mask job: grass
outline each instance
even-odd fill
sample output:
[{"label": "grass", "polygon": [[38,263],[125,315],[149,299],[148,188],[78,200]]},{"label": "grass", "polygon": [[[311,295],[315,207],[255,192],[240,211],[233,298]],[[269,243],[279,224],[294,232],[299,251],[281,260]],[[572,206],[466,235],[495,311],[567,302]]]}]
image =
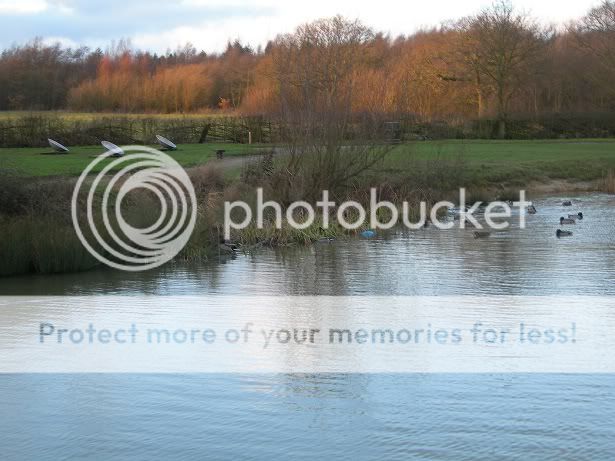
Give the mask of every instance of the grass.
[{"label": "grass", "polygon": [[[39,177],[46,176],[78,176],[92,160],[94,156],[104,153],[102,146],[79,146],[71,148],[71,152],[67,154],[49,155],[42,155],[53,151],[49,148],[0,148],[0,169],[11,170],[21,176]],[[168,153],[184,167],[196,166],[207,162],[215,157],[215,150],[222,149],[226,151],[224,156],[238,156],[255,154],[264,147],[260,145],[228,144],[205,143],[181,145],[178,150]],[[112,160],[102,162],[94,171],[99,171]]]},{"label": "grass", "polygon": [[452,159],[457,158],[462,159],[468,184],[481,186],[497,183],[506,183],[510,185],[526,184],[531,181],[540,181],[552,179],[562,179],[572,181],[588,181],[603,178],[605,172],[615,168],[615,139],[587,140],[511,141],[439,141],[411,143],[399,146],[392,151],[385,162],[384,168],[385,172],[394,173],[412,167],[412,161],[428,160],[436,157]]},{"label": "grass", "polygon": [[[381,172],[388,175],[403,172],[414,167],[416,161],[428,161],[436,158],[462,161],[467,182],[472,185],[483,186],[504,183],[511,185],[526,184],[531,181],[546,181],[550,179],[561,179],[573,181],[588,181],[603,178],[608,171],[615,169],[615,140],[602,139],[598,140],[504,141],[436,141],[408,143],[397,147],[388,155]],[[78,176],[93,157],[103,152],[103,148],[98,146],[72,147],[71,153],[64,155],[40,155],[49,152],[50,148],[0,148],[0,168],[12,170],[23,176]],[[182,166],[189,167],[206,163],[215,157],[215,149],[226,149],[225,155],[231,157],[258,153],[265,145],[207,143],[203,144],[185,144],[171,154]]]},{"label": "grass", "polygon": [[[396,202],[425,200],[430,203],[447,197],[447,193],[461,186],[468,187],[469,201],[482,200],[505,199],[515,197],[515,185],[526,185],[533,181],[567,180],[572,181],[599,181],[606,192],[615,193],[615,140],[578,141],[451,141],[415,142],[395,147],[379,167],[370,171],[350,186],[342,185],[336,201],[351,199],[367,205],[369,198],[369,187],[379,186],[381,199]],[[86,270],[98,264],[84,249],[75,235],[70,218],[70,200],[75,179],[95,155],[103,152],[102,146],[73,147],[69,155],[40,155],[50,148],[0,148],[0,235],[7,236],[0,241],[0,276],[27,272],[48,273]],[[283,157],[278,157],[273,173],[263,174],[268,165],[255,161],[248,167],[241,167],[240,162],[228,162],[223,169],[212,161],[216,149],[225,149],[231,158],[258,152],[265,145],[213,144],[182,144],[179,150],[170,154],[184,166],[205,165],[189,171],[196,191],[199,208],[197,226],[188,244],[177,258],[187,260],[202,260],[217,251],[225,201],[243,200],[249,203],[254,199],[254,188],[263,184],[267,198],[287,203],[290,196],[300,198],[305,180],[313,177],[308,170],[305,177],[295,177],[288,191],[279,185],[288,183]],[[259,230],[253,226],[232,236],[248,248],[254,245],[308,244],[324,237],[340,237],[348,234],[336,227],[324,232],[318,222],[306,230],[292,230],[285,221],[281,230],[270,224]],[[156,206],[142,194],[133,196],[128,212],[138,223],[156,216]]]}]

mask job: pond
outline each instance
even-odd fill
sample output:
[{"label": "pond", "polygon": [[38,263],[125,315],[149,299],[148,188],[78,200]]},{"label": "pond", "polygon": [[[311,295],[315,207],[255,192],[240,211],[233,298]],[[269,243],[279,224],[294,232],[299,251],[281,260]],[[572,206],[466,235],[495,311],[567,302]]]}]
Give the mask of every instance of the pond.
[{"label": "pond", "polygon": [[[615,449],[615,428],[609,422],[615,418],[615,376],[607,374],[254,374],[21,374],[0,376],[0,444],[7,459],[29,458],[58,459],[94,456],[99,459],[231,458],[252,459],[291,456],[296,459],[491,459],[496,456],[506,459],[529,455],[537,459],[609,459]],[[470,230],[440,230],[433,228],[410,232],[392,232],[372,240],[350,239],[304,247],[267,250],[217,259],[206,264],[169,266],[145,273],[128,273],[106,270],[51,276],[14,277],[0,280],[1,295],[65,295],[118,294],[272,296],[428,296],[459,295],[482,296],[613,296],[615,290],[615,195],[585,194],[571,197],[550,196],[534,200],[539,213],[528,217],[527,229],[512,228],[494,233],[489,239],[475,239]],[[585,218],[572,227],[573,237],[556,239],[560,216],[582,211]],[[561,207],[565,199],[572,199],[572,208]]]}]

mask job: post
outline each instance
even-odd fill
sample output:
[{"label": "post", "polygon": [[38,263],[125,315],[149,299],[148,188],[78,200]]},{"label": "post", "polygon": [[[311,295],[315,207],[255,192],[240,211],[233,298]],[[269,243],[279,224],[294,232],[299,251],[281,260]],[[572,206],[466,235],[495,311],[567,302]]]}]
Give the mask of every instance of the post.
[{"label": "post", "polygon": [[252,142],[252,135],[251,131],[248,131],[248,144],[250,144],[251,146]]}]

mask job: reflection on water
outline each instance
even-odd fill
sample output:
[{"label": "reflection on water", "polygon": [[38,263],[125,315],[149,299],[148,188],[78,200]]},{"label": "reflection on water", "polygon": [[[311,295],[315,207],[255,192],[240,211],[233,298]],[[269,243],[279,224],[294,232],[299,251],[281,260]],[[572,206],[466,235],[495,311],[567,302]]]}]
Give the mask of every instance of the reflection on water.
[{"label": "reflection on water", "polygon": [[[615,418],[615,377],[609,375],[328,375],[56,375],[48,376],[20,375],[0,377],[0,443],[7,459],[46,459],[94,457],[101,459],[186,457],[205,459],[274,457],[360,459],[457,459],[518,458],[523,455],[538,459],[610,459],[615,448],[615,430],[610,422]],[[120,294],[149,293],[172,295],[216,293],[250,295],[529,295],[556,294],[615,295],[615,196],[585,195],[573,198],[574,208],[562,208],[563,196],[537,200],[538,215],[528,217],[528,228],[502,231],[485,240],[475,240],[470,230],[399,232],[372,241],[350,240],[304,248],[269,250],[197,266],[166,267],[154,272],[134,274],[103,270],[49,277],[18,277],[0,280],[1,294]],[[582,210],[586,218],[572,228],[574,237],[558,240],[555,236],[559,217]]]}]

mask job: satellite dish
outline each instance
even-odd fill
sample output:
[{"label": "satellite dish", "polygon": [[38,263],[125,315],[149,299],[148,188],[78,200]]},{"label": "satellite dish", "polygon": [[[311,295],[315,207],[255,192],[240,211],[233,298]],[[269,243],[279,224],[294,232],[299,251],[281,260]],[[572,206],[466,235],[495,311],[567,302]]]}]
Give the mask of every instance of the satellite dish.
[{"label": "satellite dish", "polygon": [[161,146],[170,150],[176,150],[177,146],[172,142],[168,139],[162,136],[158,135],[156,135],[158,142]]},{"label": "satellite dish", "polygon": [[124,155],[124,151],[118,146],[108,141],[101,141],[102,146],[106,148],[109,154],[114,157],[119,157]]},{"label": "satellite dish", "polygon": [[49,138],[48,137],[48,142],[51,148],[52,147],[56,152],[61,153],[65,153],[69,152],[69,149],[63,145],[56,141]]}]

